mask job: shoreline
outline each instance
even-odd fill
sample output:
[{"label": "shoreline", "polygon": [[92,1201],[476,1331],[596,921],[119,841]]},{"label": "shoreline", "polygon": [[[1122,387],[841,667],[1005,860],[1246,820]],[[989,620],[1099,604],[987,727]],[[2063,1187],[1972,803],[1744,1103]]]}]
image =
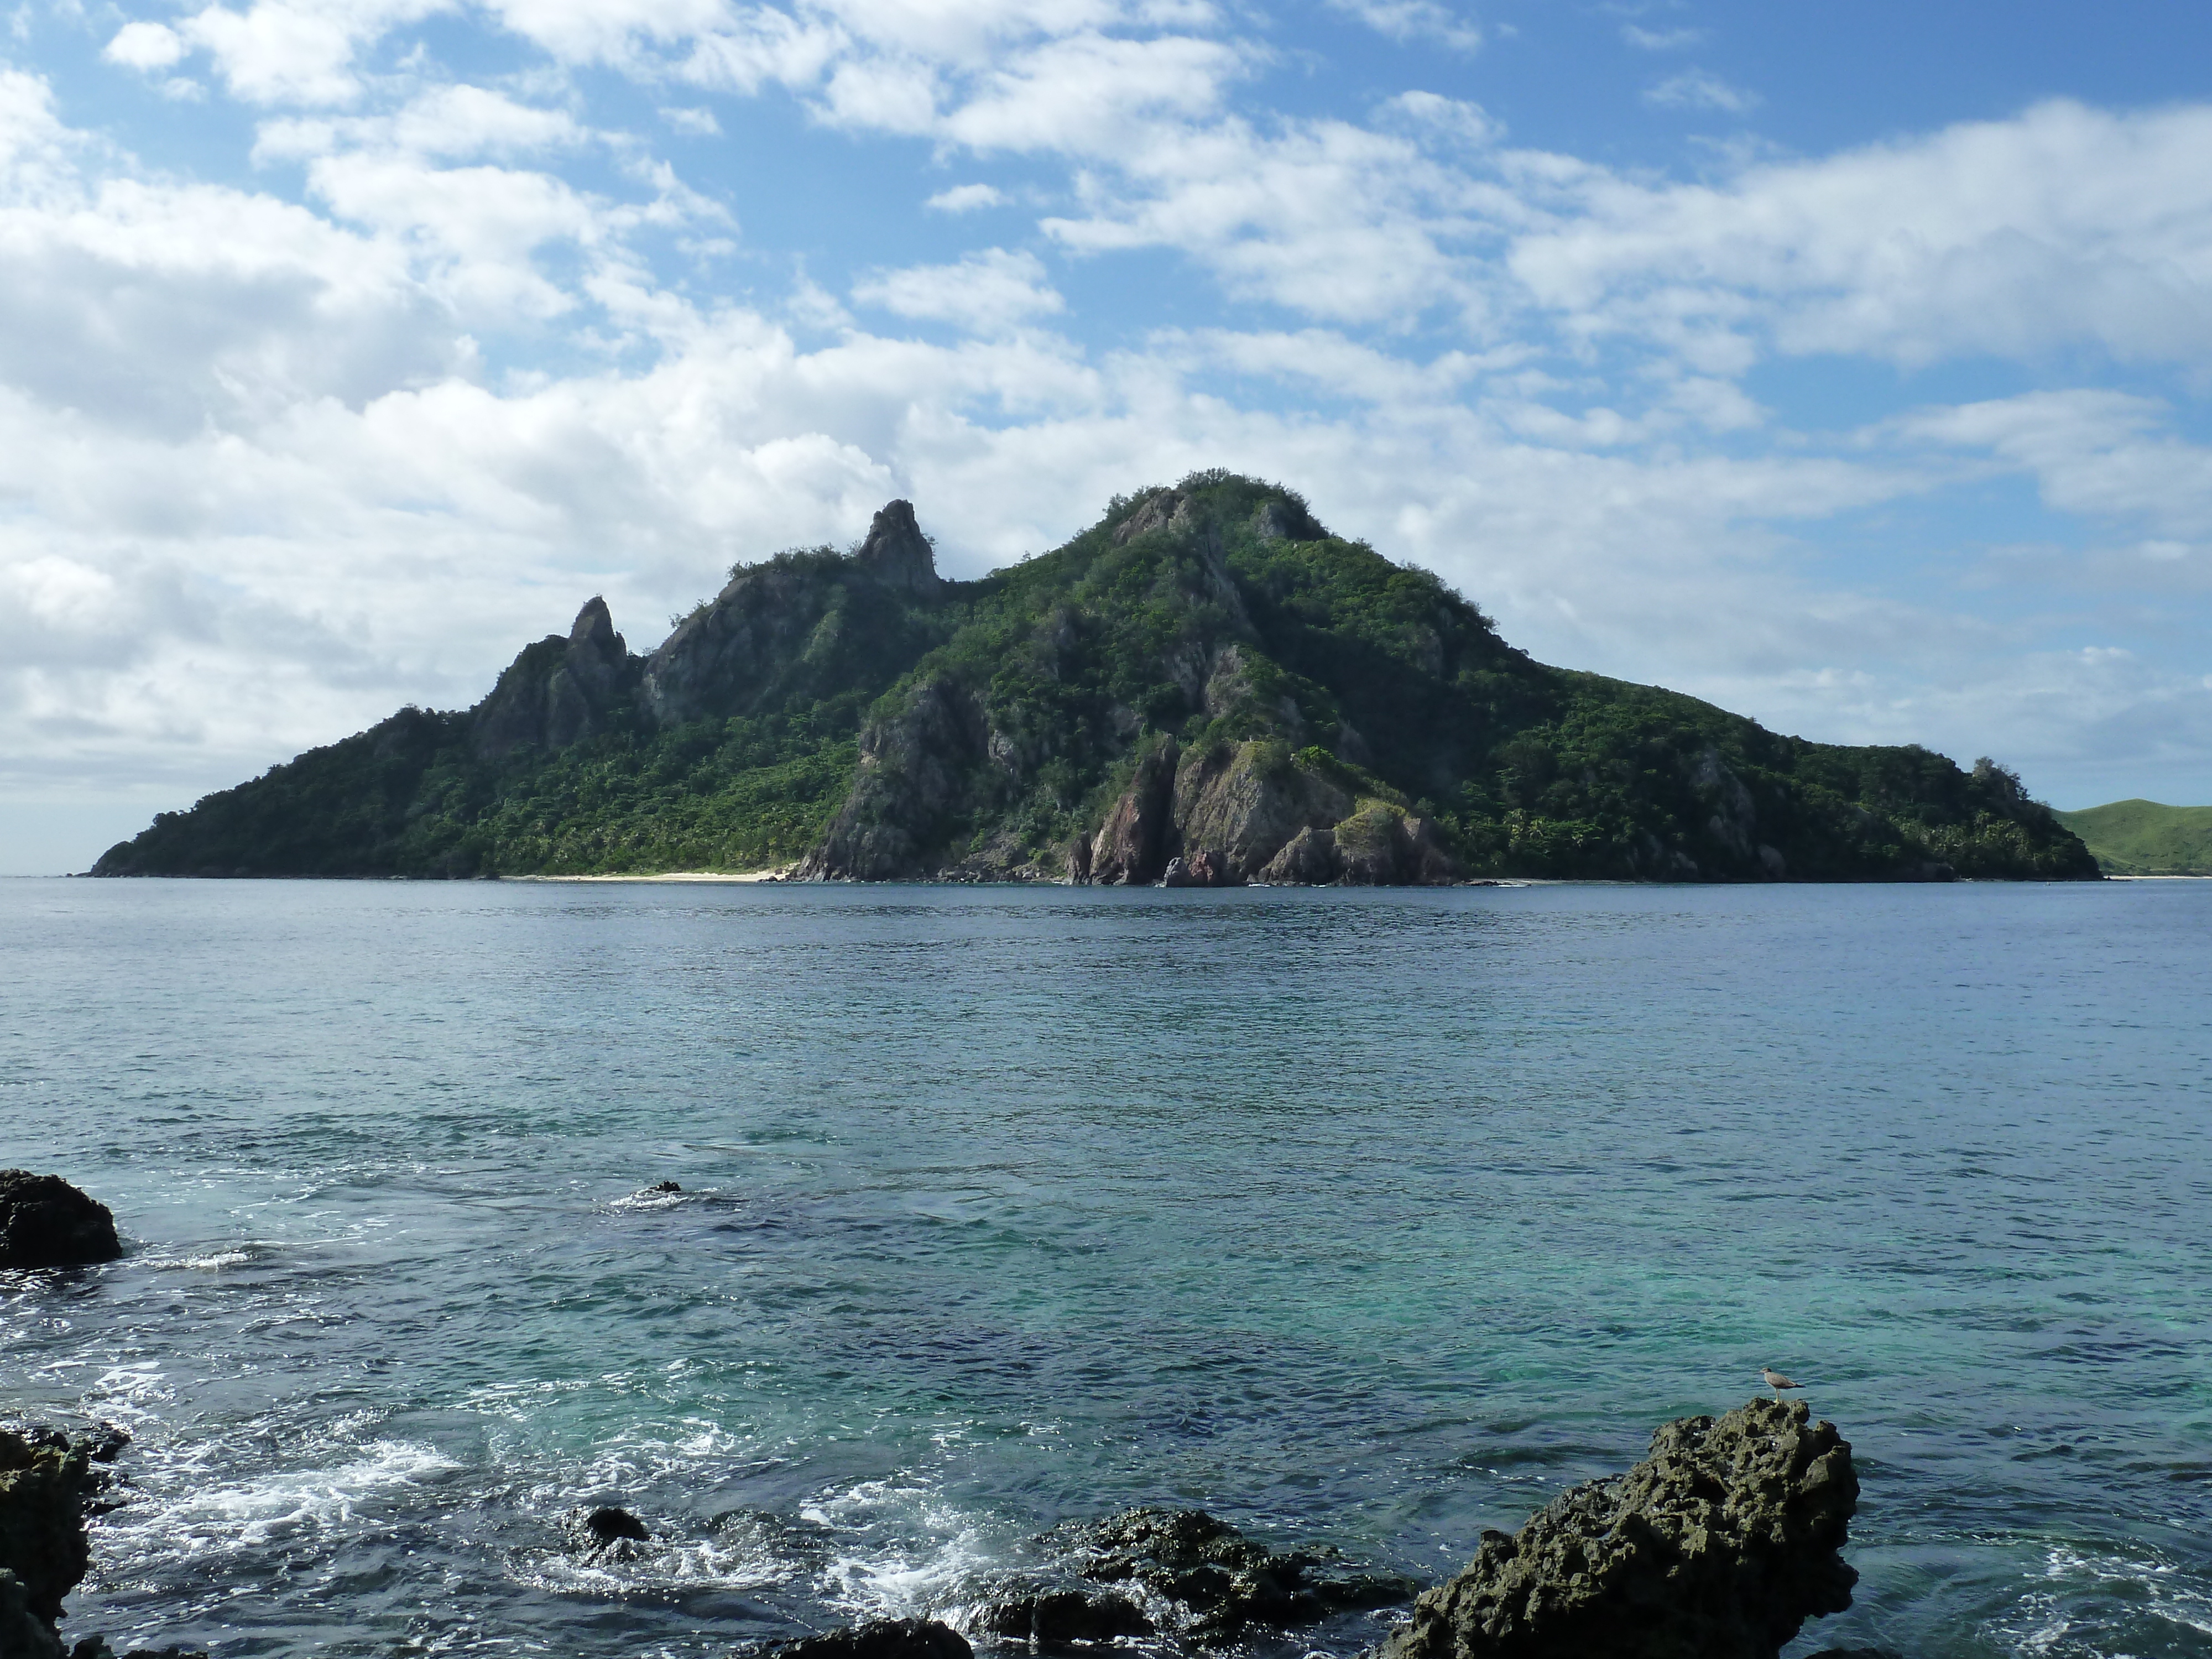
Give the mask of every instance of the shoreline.
[{"label": "shoreline", "polygon": [[586,875],[544,875],[539,874],[501,875],[493,878],[502,882],[566,884],[746,884],[786,881],[795,866],[786,866],[758,871],[738,872],[699,871]]}]

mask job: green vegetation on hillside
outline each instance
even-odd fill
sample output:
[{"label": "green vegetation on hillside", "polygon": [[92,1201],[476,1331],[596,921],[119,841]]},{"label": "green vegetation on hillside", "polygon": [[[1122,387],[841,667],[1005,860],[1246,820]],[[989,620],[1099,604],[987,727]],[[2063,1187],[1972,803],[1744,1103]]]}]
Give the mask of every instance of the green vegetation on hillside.
[{"label": "green vegetation on hillside", "polygon": [[2136,799],[2075,811],[2054,813],[2055,818],[2081,838],[2106,874],[2212,876],[2212,806],[2178,807]]},{"label": "green vegetation on hillside", "polygon": [[102,857],[98,873],[465,875],[759,869],[815,854],[813,867],[836,872],[1034,878],[1064,874],[1160,744],[1203,759],[1248,744],[1258,772],[1295,766],[1354,799],[1421,817],[1470,873],[1668,879],[2075,878],[2095,873],[2083,846],[1994,762],[1965,770],[1923,748],[1839,748],[1782,736],[1692,697],[1535,664],[1435,576],[1326,532],[1292,491],[1217,471],[1123,499],[1065,546],[972,583],[939,582],[909,509],[894,503],[854,556],[815,550],[744,568],[647,658],[630,657],[595,600],[571,635],[528,646],[475,711],[408,711],[174,814]]}]

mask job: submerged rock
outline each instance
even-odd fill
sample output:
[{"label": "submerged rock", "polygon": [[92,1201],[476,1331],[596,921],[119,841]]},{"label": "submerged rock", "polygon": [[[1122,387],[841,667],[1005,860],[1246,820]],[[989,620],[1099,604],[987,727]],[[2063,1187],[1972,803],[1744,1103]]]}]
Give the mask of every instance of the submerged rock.
[{"label": "submerged rock", "polygon": [[1810,1421],[1807,1406],[1758,1399],[1717,1419],[1695,1416],[1663,1425],[1654,1435],[1649,1456],[1622,1475],[1573,1487],[1534,1515],[1516,1536],[1487,1531],[1467,1569],[1419,1597],[1411,1620],[1392,1631],[1377,1659],[1774,1659],[1807,1620],[1847,1608],[1856,1575],[1839,1557],[1859,1492],[1849,1448],[1831,1423]]},{"label": "submerged rock", "polygon": [[111,1210],[59,1177],[12,1168],[0,1172],[0,1267],[28,1267],[77,1265],[111,1261],[123,1252]]},{"label": "submerged rock", "polygon": [[973,1650],[967,1640],[951,1627],[935,1620],[909,1619],[872,1620],[856,1626],[837,1629],[772,1645],[768,1651],[778,1659],[973,1659]]},{"label": "submerged rock", "polygon": [[1329,1550],[1274,1552],[1202,1510],[1142,1508],[1060,1530],[1081,1552],[1076,1571],[1094,1582],[1131,1584],[1187,1610],[1192,1620],[1188,1634],[1198,1641],[1229,1640],[1252,1626],[1286,1627],[1313,1623],[1340,1612],[1382,1607],[1410,1599],[1419,1587],[1411,1579],[1346,1571],[1340,1555]]}]

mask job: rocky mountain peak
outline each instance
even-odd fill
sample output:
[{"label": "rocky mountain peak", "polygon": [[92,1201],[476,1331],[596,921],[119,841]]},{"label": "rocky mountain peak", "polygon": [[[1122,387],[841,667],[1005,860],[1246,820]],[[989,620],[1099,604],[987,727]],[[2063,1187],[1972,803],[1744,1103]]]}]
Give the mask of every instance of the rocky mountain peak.
[{"label": "rocky mountain peak", "polygon": [[568,640],[572,649],[580,647],[602,658],[611,657],[618,659],[626,654],[626,644],[612,626],[611,611],[603,597],[595,595],[579,610]]},{"label": "rocky mountain peak", "polygon": [[901,499],[889,502],[875,514],[868,534],[854,555],[855,564],[885,585],[924,595],[934,595],[942,584],[935,570],[932,546],[919,528],[912,503]]}]

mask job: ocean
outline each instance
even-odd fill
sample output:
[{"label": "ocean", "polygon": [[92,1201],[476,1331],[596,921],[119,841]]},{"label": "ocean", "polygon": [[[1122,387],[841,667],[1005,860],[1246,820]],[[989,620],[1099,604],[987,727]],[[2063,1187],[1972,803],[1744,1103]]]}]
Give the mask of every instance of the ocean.
[{"label": "ocean", "polygon": [[[1571,1483],[1626,1467],[1662,1419],[1740,1405],[1773,1364],[1854,1443],[1863,1493],[1850,1544],[1857,1599],[1790,1650],[1878,1644],[1914,1659],[2208,1655],[2212,1638],[2212,883],[1703,889],[1568,885],[1414,891],[19,881],[0,884],[0,1162],[64,1175],[114,1207],[130,1253],[98,1269],[0,1275],[0,1414],[121,1423],[136,1438],[64,1632],[217,1653],[714,1655],[883,1612],[957,1611],[1052,1555],[1047,1528],[1139,1503],[1202,1506],[1273,1546],[1326,1544],[1379,1566],[1436,1579]],[[571,1541],[579,1510],[612,1503],[637,1513],[658,1540],[635,1561],[589,1561]],[[1285,1655],[1351,1655],[1376,1639],[1389,1615],[1352,1614],[1273,1645]]]}]

